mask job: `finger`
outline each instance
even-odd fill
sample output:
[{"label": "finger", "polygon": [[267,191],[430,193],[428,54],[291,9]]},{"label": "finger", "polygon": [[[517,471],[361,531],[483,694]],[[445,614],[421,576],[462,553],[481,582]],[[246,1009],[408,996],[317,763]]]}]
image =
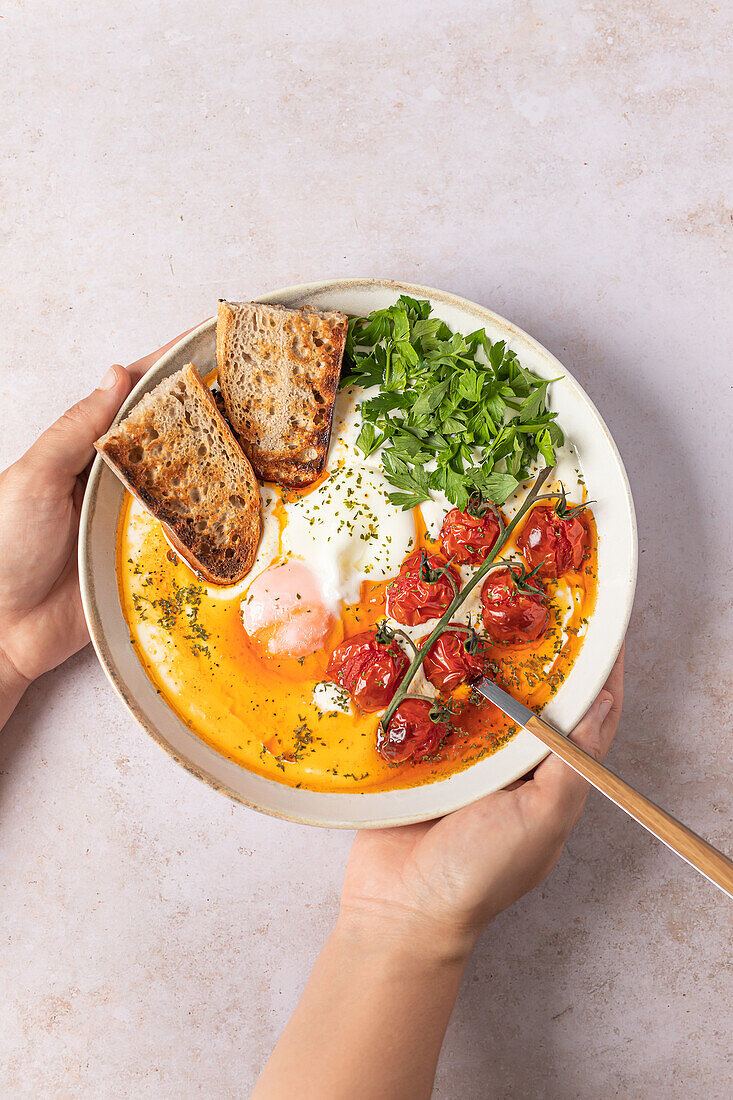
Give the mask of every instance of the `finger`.
[{"label": "finger", "polygon": [[[538,802],[542,809],[555,820],[559,831],[569,832],[582,812],[589,789],[587,781],[555,755],[551,754],[537,767],[533,781],[526,786],[527,797]],[[604,758],[618,726],[623,698],[624,645],[623,645],[604,687],[585,715],[569,736],[578,745],[599,760]]]},{"label": "finger", "polygon": [[623,682],[625,658],[625,642],[624,642],[605,685],[604,690],[612,696],[612,703],[607,715],[602,722],[599,744],[600,751],[596,758],[602,761],[609,749],[618,728],[622,711],[624,693],[623,688]]},{"label": "finger", "polygon": [[67,411],[37,439],[20,462],[34,467],[38,475],[38,484],[53,490],[59,488],[69,491],[77,475],[83,471],[94,455],[93,442],[107,431],[116,413],[131,387],[131,379],[124,367],[115,364],[107,371],[98,388]]},{"label": "finger", "polygon": [[[603,760],[615,734],[621,712],[623,697],[623,675],[625,651],[623,644],[603,688],[583,718],[568,737],[598,760]],[[541,766],[554,762],[562,767],[563,774],[569,768],[552,754]]]},{"label": "finger", "polygon": [[127,367],[127,371],[132,379],[133,385],[137,383],[144,374],[172,347],[181,340],[198,326],[194,326],[194,328],[190,329],[171,340],[155,351],[150,353]]}]

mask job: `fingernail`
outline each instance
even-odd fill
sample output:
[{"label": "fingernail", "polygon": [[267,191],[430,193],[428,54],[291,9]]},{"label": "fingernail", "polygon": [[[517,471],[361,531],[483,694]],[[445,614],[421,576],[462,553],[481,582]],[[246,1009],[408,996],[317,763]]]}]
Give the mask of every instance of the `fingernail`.
[{"label": "fingernail", "polygon": [[601,701],[599,705],[599,717],[600,723],[604,721],[613,706],[613,697],[607,694]]},{"label": "fingernail", "polygon": [[104,376],[100,384],[99,388],[103,390],[109,390],[113,388],[117,380],[117,375],[114,367],[110,367]]}]

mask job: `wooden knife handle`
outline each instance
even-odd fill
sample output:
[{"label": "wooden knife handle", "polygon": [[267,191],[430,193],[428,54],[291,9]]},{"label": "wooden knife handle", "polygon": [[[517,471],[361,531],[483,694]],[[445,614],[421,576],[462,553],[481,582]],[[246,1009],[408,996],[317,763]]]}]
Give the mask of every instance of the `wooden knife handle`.
[{"label": "wooden knife handle", "polygon": [[645,828],[731,897],[733,897],[733,862],[711,845],[644,796],[540,717],[534,716],[526,721],[526,728],[540,740],[554,753]]}]

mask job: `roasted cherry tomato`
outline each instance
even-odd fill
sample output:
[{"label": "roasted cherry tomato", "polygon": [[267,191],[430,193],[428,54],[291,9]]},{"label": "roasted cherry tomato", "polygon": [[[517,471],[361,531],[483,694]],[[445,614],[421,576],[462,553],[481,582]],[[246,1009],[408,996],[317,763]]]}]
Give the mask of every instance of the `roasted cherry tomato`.
[{"label": "roasted cherry tomato", "polygon": [[583,559],[588,537],[587,529],[577,514],[562,515],[552,506],[538,506],[532,509],[517,539],[517,545],[531,568],[539,567],[539,575],[549,578],[557,578],[572,569],[578,569]]},{"label": "roasted cherry tomato", "polygon": [[549,618],[544,592],[540,590],[534,578],[526,581],[521,579],[519,571],[514,572],[506,566],[490,573],[481,590],[482,616],[485,627],[493,642],[508,644],[520,644],[538,639],[546,630]]},{"label": "roasted cherry tomato", "polygon": [[483,515],[474,515],[470,510],[470,504],[469,509],[465,513],[456,508],[451,509],[444,518],[440,534],[441,548],[445,557],[459,564],[480,565],[493,546],[499,534],[499,522],[494,512],[487,509]]},{"label": "roasted cherry tomato", "polygon": [[[450,604],[454,596],[454,589],[445,573],[437,574],[447,566],[445,561],[440,555],[427,555],[425,551],[415,550],[403,562],[399,575],[387,586],[387,614],[397,622],[407,625],[416,625],[440,616]],[[456,569],[448,566],[448,571],[454,578],[456,586],[460,588],[460,575]]]},{"label": "roasted cherry tomato", "polygon": [[466,627],[451,625],[436,641],[428,652],[422,665],[426,678],[440,690],[451,692],[462,683],[469,682],[482,676],[484,661],[480,647],[481,643],[473,631],[469,631]]},{"label": "roasted cherry tomato", "polygon": [[374,632],[364,632],[349,638],[336,647],[330,658],[327,669],[328,676],[349,691],[355,704],[363,711],[376,711],[387,707],[406,672],[409,664],[407,656],[396,641],[380,642]]},{"label": "roasted cherry tomato", "polygon": [[436,751],[448,732],[448,724],[444,721],[435,721],[431,714],[435,705],[426,700],[407,699],[400,704],[390,722],[386,734],[380,724],[377,739],[377,749],[381,756],[390,763],[400,763],[410,760],[418,761]]}]

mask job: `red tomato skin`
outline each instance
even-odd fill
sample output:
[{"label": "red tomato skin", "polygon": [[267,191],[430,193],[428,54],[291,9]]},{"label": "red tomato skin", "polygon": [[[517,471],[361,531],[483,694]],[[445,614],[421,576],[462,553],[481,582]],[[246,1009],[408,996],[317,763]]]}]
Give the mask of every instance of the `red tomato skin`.
[{"label": "red tomato skin", "polygon": [[409,760],[418,761],[436,751],[448,732],[447,723],[436,723],[430,717],[431,703],[425,700],[407,699],[400,704],[390,722],[386,734],[380,725],[377,738],[377,751],[389,763],[403,763]]},{"label": "red tomato skin", "polygon": [[557,578],[572,570],[577,570],[583,561],[588,535],[586,527],[578,516],[569,519],[559,516],[553,506],[538,506],[533,508],[517,539],[517,544],[531,570],[539,566],[539,575],[551,579]]},{"label": "red tomato skin", "polygon": [[[454,591],[447,577],[442,575],[437,582],[429,583],[422,580],[419,574],[421,551],[415,550],[405,559],[398,575],[387,587],[387,614],[396,621],[405,625],[417,625],[438,617],[444,612],[453,599]],[[428,555],[427,562],[433,568],[438,569],[446,566],[446,561],[439,555]],[[460,588],[460,575],[456,569],[451,567],[449,571],[456,583],[457,588]]]},{"label": "red tomato skin", "polygon": [[477,518],[466,512],[462,512],[457,508],[452,508],[445,517],[440,532],[441,549],[447,559],[451,559],[458,564],[481,564],[495,543],[499,533],[499,523],[495,514],[489,510],[482,518]]},{"label": "red tomato skin", "polygon": [[452,627],[439,637],[428,652],[423,663],[423,669],[429,682],[442,691],[453,692],[459,685],[479,678],[483,672],[484,661],[481,654],[470,654],[465,648],[464,643],[469,631],[462,627]]},{"label": "red tomato skin", "polygon": [[355,705],[363,711],[377,711],[386,708],[391,701],[409,665],[408,658],[396,641],[387,644],[378,642],[373,632],[364,632],[347,639],[338,645],[331,655],[327,668],[328,676],[350,692]]},{"label": "red tomato skin", "polygon": [[484,625],[492,641],[499,644],[516,645],[536,640],[544,634],[549,621],[549,615],[544,596],[526,591],[518,590],[513,576],[508,568],[501,568],[490,574],[481,590],[482,614]]}]

